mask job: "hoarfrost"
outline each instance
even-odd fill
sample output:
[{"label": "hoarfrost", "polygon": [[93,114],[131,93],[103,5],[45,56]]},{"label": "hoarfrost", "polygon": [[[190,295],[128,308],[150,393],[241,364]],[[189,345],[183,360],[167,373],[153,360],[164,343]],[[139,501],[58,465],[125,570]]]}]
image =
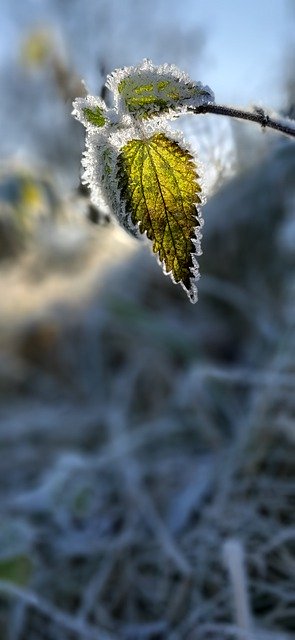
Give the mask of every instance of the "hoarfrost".
[{"label": "hoarfrost", "polygon": [[[210,88],[199,83],[193,82],[188,76],[173,65],[155,66],[150,60],[146,59],[136,67],[128,67],[117,69],[107,77],[106,87],[113,92],[114,106],[109,110],[101,99],[90,95],[85,98],[75,99],[73,114],[86,128],[86,148],[82,162],[84,169],[82,181],[90,187],[92,203],[100,208],[107,208],[111,214],[126,231],[137,238],[142,237],[139,221],[136,225],[132,221],[132,216],[121,196],[117,173],[117,162],[122,148],[133,140],[147,140],[157,133],[162,133],[191,155],[198,172],[198,183],[201,187],[200,204],[204,205],[203,187],[204,183],[202,166],[196,159],[194,152],[184,140],[182,133],[169,128],[166,121],[186,112],[188,108],[214,102],[214,95]],[[191,239],[194,249],[191,255],[192,264],[189,290],[180,282],[192,302],[196,302],[197,297],[196,283],[200,276],[198,263],[195,257],[201,254],[201,229],[203,222],[198,206],[196,206],[196,225]],[[163,272],[174,280],[172,273],[166,273],[164,263],[160,262]],[[96,110],[99,110],[99,123],[95,122]]]},{"label": "hoarfrost", "polygon": [[114,93],[115,106],[119,114],[130,113],[138,118],[160,116],[174,118],[180,113],[184,113],[190,108],[214,102],[214,94],[208,86],[203,86],[201,82],[193,82],[188,75],[181,71],[176,66],[166,64],[158,66],[154,65],[150,60],[144,59],[142,63],[134,67],[128,67],[117,69],[108,76],[106,86]]}]

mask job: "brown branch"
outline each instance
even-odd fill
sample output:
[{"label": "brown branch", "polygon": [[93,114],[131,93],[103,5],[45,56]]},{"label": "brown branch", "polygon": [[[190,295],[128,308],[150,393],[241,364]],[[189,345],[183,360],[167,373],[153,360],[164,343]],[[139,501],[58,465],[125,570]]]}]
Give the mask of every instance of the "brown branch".
[{"label": "brown branch", "polygon": [[209,113],[247,120],[259,124],[264,128],[268,128],[276,130],[288,136],[295,137],[295,121],[294,123],[290,120],[280,120],[273,118],[264,112],[265,111],[259,107],[252,111],[246,111],[222,105],[210,104],[204,104],[188,110],[195,114],[204,114]]}]

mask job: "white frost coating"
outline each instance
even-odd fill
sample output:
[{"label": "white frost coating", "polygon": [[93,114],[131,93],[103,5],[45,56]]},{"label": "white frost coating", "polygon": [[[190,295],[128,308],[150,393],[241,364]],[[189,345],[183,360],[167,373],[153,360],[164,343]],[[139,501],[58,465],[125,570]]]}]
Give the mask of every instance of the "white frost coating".
[{"label": "white frost coating", "polygon": [[106,205],[110,212],[114,214],[118,205],[118,201],[116,197],[117,189],[112,188],[114,179],[113,174],[117,156],[114,150],[108,143],[107,139],[101,139],[97,145],[95,139],[88,138],[87,144],[87,149],[82,160],[82,164],[85,169],[84,173],[82,177],[82,181],[89,186],[91,193],[91,201],[99,208],[104,208]]},{"label": "white frost coating", "polygon": [[153,64],[151,60],[145,58],[141,63],[136,66],[133,66],[116,69],[109,75],[107,76],[106,87],[110,89],[114,94],[116,93],[118,84],[124,79],[129,76],[139,75],[143,72],[150,72],[152,75],[170,77],[181,81],[187,84],[192,82],[189,76],[184,72],[183,72],[174,65],[168,65],[167,63],[157,66]]},{"label": "white frost coating", "polygon": [[[181,148],[191,154],[198,176],[198,184],[202,187],[202,166],[200,172],[199,162],[197,162],[196,155],[190,147],[185,141],[181,132],[173,130],[166,124],[162,123],[160,124],[142,123],[138,126],[131,127],[127,130],[120,130],[111,135],[111,143],[116,149],[119,157],[120,150],[130,141],[138,139],[145,140],[157,133],[162,133],[172,140],[178,143]],[[192,260],[190,284],[189,290],[182,281],[176,282],[171,271],[167,272],[164,263],[157,256],[157,260],[162,269],[164,274],[169,276],[174,284],[180,284],[187,294],[191,302],[195,303],[198,299],[197,282],[200,278],[199,265],[196,257],[202,255],[201,242],[202,236],[201,229],[204,223],[200,210],[200,206],[204,204],[206,199],[202,189],[201,194],[197,193],[202,203],[195,203],[196,211],[196,222],[198,223],[194,228],[194,234],[191,239],[195,249],[191,256]],[[136,237],[146,237],[146,233],[141,234],[140,229],[140,222],[134,225],[131,218],[131,211],[127,210],[125,201],[120,197],[120,193],[117,186],[119,197],[119,207],[116,213],[116,216],[120,224],[130,233]]]},{"label": "white frost coating", "polygon": [[161,267],[163,271],[164,275],[169,276],[174,284],[180,284],[193,304],[198,301],[198,294],[197,283],[200,278],[199,264],[196,256],[202,255],[201,243],[202,235],[200,230],[204,223],[203,219],[200,213],[198,206],[196,204],[196,219],[199,223],[200,226],[194,227],[194,237],[191,238],[193,244],[195,245],[196,249],[191,255],[192,261],[192,267],[190,267],[191,274],[190,281],[190,287],[188,290],[182,281],[176,282],[172,272],[167,272],[165,267],[165,263],[160,261],[159,256],[157,259],[158,263]]},{"label": "white frost coating", "polygon": [[[131,212],[127,210],[125,201],[122,197],[118,177],[118,159],[122,148],[132,140],[147,140],[156,134],[161,133],[177,143],[182,149],[191,154],[198,176],[197,180],[202,190],[199,196],[201,203],[195,203],[197,224],[191,239],[195,249],[191,254],[191,273],[189,289],[183,282],[179,282],[193,303],[197,301],[197,282],[200,276],[197,258],[202,253],[201,246],[203,219],[198,206],[205,204],[203,169],[192,148],[185,142],[181,132],[173,130],[167,125],[166,121],[195,106],[214,102],[214,94],[208,87],[191,81],[189,77],[174,66],[170,65],[154,66],[150,60],[144,60],[140,65],[114,71],[108,78],[106,86],[113,91],[115,106],[109,110],[101,98],[89,95],[85,98],[77,98],[73,104],[73,114],[86,128],[86,147],[82,161],[84,169],[82,180],[90,189],[92,202],[99,208],[107,209],[114,219],[129,233],[138,238],[144,238],[146,234],[140,234],[140,222],[134,225],[132,221]],[[92,124],[85,116],[85,108],[100,109],[107,122],[101,127]],[[140,105],[131,113],[125,100],[139,96],[151,97],[151,105]],[[130,78],[130,86],[126,85],[120,93],[117,88],[121,81]],[[165,264],[158,259],[164,273],[175,282],[172,272],[166,273]],[[153,98],[163,101],[165,110],[161,111],[161,107],[153,102]],[[153,118],[141,118],[146,113]],[[173,96],[173,92],[178,93],[178,98]],[[148,112],[151,107],[152,113]]]},{"label": "white frost coating", "polygon": [[[150,60],[144,59],[142,63],[135,67],[127,67],[116,70],[107,77],[106,86],[114,93],[115,106],[120,117],[126,113],[132,114],[137,119],[147,114],[150,116],[174,118],[192,108],[205,104],[214,103],[214,95],[211,89],[200,82],[193,82],[188,75],[181,71],[176,66],[166,64],[158,66],[154,65]],[[144,99],[150,99],[151,103],[128,105],[128,100],[133,100],[138,97]],[[126,80],[125,86],[119,92],[119,84]],[[145,85],[141,93],[139,87]]]},{"label": "white frost coating", "polygon": [[[90,130],[104,129],[111,120],[111,115],[104,102],[101,98],[95,96],[87,95],[86,97],[82,97],[76,98],[73,104],[73,108],[72,115],[84,125],[86,129]],[[106,124],[102,127],[98,127],[89,122],[89,121],[85,115],[84,109],[88,109],[93,109],[98,108],[102,110],[102,115],[106,120]]]},{"label": "white frost coating", "polygon": [[99,144],[96,143],[96,138],[90,135],[86,136],[86,149],[84,152],[82,160],[82,165],[85,170],[82,176],[82,182],[90,187],[92,202],[99,208],[106,208],[111,209],[111,205],[109,193],[105,183],[103,169],[104,165],[103,161],[104,157],[104,152],[107,148],[107,139],[101,136]]},{"label": "white frost coating", "polygon": [[157,257],[158,264],[161,266],[164,275],[169,276],[174,284],[180,284],[188,296],[190,300],[194,305],[198,300],[198,294],[197,283],[200,278],[199,264],[196,257],[202,255],[201,243],[202,235],[200,230],[204,223],[203,219],[200,213],[198,206],[196,204],[196,220],[199,224],[199,226],[194,227],[194,235],[191,239],[196,249],[191,255],[192,261],[192,265],[190,268],[191,273],[190,282],[190,289],[187,288],[182,281],[176,282],[172,272],[167,272],[165,266],[164,262],[160,261],[159,257]]},{"label": "white frost coating", "polygon": [[125,229],[128,233],[137,238],[141,237],[137,226],[134,225],[129,217],[124,218],[121,212],[122,208],[121,196],[118,184],[117,175],[117,167],[118,149],[115,145],[111,143],[109,135],[102,135],[96,131],[89,130],[86,139],[86,149],[83,155],[82,164],[84,168],[84,172],[82,176],[82,182],[90,188],[91,200],[98,209],[106,209],[113,219]]}]

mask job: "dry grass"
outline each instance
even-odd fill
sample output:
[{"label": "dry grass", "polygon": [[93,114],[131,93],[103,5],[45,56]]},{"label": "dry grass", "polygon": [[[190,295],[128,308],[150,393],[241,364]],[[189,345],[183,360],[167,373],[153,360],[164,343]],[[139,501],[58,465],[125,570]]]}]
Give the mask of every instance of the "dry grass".
[{"label": "dry grass", "polygon": [[[293,228],[289,183],[290,159],[283,170],[277,156],[261,169],[262,175],[280,176],[276,183],[269,178],[268,193],[259,199],[254,215],[262,220],[279,187],[286,193],[285,201],[279,200],[284,216],[272,205],[268,236],[259,237],[245,259],[246,238],[241,235],[241,260],[237,267],[240,213],[243,235],[248,212],[241,195],[260,188],[256,173],[234,183],[209,206],[206,257],[199,302],[195,307],[162,275],[146,249],[120,239],[116,230],[106,229],[85,237],[67,252],[67,260],[50,259],[43,246],[0,273],[2,294],[0,388],[1,395],[0,424],[1,467],[0,472],[1,523],[0,528],[0,637],[4,640],[163,640],[290,640],[295,627],[294,604],[295,569],[294,476],[295,355],[293,259],[284,242]],[[230,196],[234,245],[230,241],[229,221],[221,273],[208,253],[219,232],[213,216],[228,215]],[[258,261],[255,283],[255,259],[265,247],[277,245],[271,267],[275,283]],[[117,250],[116,262],[110,272],[110,259]]]}]

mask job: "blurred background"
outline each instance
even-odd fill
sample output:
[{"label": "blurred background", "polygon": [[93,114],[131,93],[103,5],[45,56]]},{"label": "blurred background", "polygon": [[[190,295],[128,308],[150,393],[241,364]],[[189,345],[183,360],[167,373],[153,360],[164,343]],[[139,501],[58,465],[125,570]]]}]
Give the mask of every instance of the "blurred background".
[{"label": "blurred background", "polygon": [[217,102],[247,107],[253,105],[277,110],[282,115],[294,117],[295,93],[294,62],[295,5],[293,0],[230,1],[202,0],[165,1],[120,0],[1,0],[0,77],[0,459],[0,638],[6,640],[290,640],[295,630],[294,483],[295,232],[294,142],[253,125],[211,116],[185,117],[177,122],[203,163],[205,193],[203,245],[198,304],[191,305],[182,289],[165,277],[145,243],[135,241],[90,204],[88,191],[80,185],[80,164],[84,143],[84,128],[71,117],[72,100],[86,91],[111,99],[103,88],[106,74],[119,66],[136,64],[148,56],[156,63],[173,63],[214,90]]}]

